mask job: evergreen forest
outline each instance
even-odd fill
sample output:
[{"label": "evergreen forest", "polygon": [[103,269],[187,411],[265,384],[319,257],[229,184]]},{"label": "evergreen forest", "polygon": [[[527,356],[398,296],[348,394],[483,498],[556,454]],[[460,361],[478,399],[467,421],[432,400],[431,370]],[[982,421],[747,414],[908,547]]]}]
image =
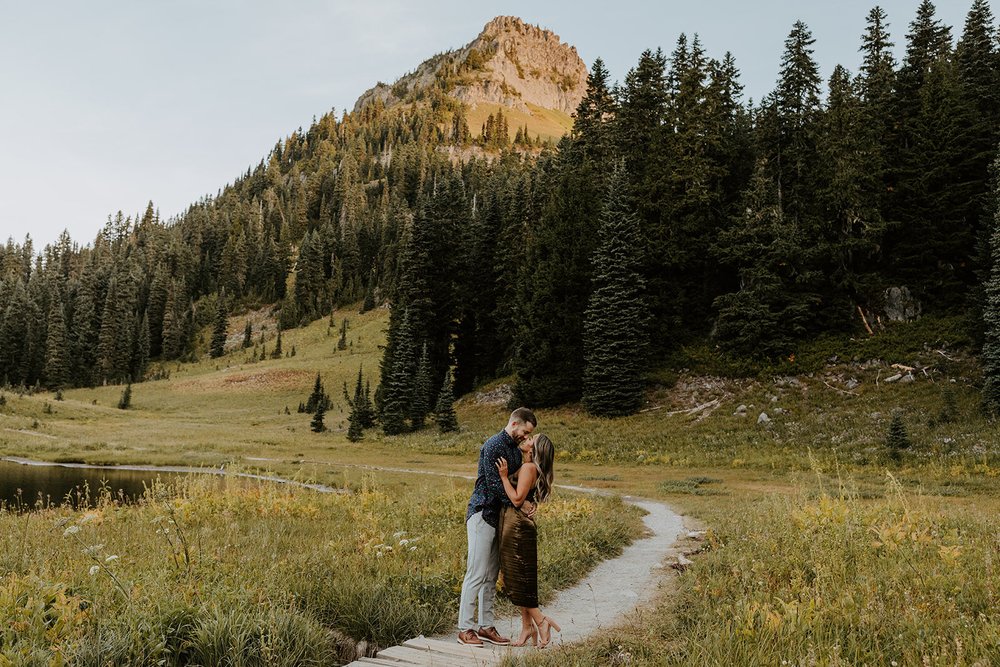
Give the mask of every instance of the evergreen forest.
[{"label": "evergreen forest", "polygon": [[[281,329],[300,327],[346,304],[390,308],[389,327],[374,399],[375,414],[387,434],[447,418],[451,399],[497,378],[514,376],[514,402],[540,408],[579,400],[593,415],[622,415],[641,408],[645,372],[668,364],[677,347],[699,339],[736,358],[787,359],[801,342],[829,332],[875,332],[894,318],[886,294],[906,294],[909,310],[932,315],[969,315],[969,336],[978,341],[1000,337],[1000,292],[986,284],[997,274],[997,177],[991,170],[1000,142],[1000,36],[987,1],[974,0],[961,31],[941,23],[930,0],[923,0],[903,35],[892,36],[887,13],[875,6],[858,41],[860,66],[855,73],[839,65],[823,82],[808,26],[796,21],[785,40],[773,91],[760,100],[744,99],[738,65],[730,54],[712,57],[697,36],[680,35],[670,52],[646,50],[621,83],[614,83],[601,59],[593,63],[571,134],[548,146],[519,127],[514,138],[499,112],[477,138],[470,135],[462,105],[433,84],[398,106],[373,103],[339,117],[332,111],[278,142],[260,163],[174,219],[162,220],[152,202],[141,215],[113,214],[93,241],[82,245],[65,234],[39,251],[29,238],[0,245],[0,383],[29,390],[140,382],[161,373],[162,362],[236,350],[251,340],[250,326],[227,342],[225,321],[251,309],[270,305]],[[906,40],[901,62],[893,57],[894,39]],[[474,147],[457,160],[448,147]]]}]

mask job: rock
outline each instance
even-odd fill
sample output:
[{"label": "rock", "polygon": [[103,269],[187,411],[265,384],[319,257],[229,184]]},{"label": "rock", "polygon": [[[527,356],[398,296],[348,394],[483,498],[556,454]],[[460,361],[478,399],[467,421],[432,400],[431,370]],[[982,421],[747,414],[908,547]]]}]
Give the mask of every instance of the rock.
[{"label": "rock", "polygon": [[475,403],[481,405],[508,405],[513,396],[513,386],[508,384],[503,384],[490,391],[486,392],[478,392],[475,396]]},{"label": "rock", "polygon": [[893,383],[898,381],[903,377],[902,374],[895,374],[885,379],[884,382],[889,383]]},{"label": "rock", "polygon": [[748,408],[745,404],[741,404],[732,415],[736,416],[745,416]]},{"label": "rock", "polygon": [[906,286],[901,287],[889,287],[883,294],[885,316],[889,321],[902,322],[908,322],[921,317],[922,305],[910,292]]},{"label": "rock", "polygon": [[773,411],[774,415],[781,415],[787,413],[785,412],[787,411],[780,407],[775,407]]},{"label": "rock", "polygon": [[706,531],[702,530],[694,530],[696,531],[691,531],[687,533],[687,538],[694,540],[700,540],[704,539],[706,535]]},{"label": "rock", "polygon": [[770,422],[771,420],[766,412],[761,412],[757,420],[757,424],[765,424]]},{"label": "rock", "polygon": [[778,400],[778,396],[771,396],[770,400],[772,403],[776,403]]},{"label": "rock", "polygon": [[908,373],[901,378],[900,379],[900,383],[909,383],[915,381],[915,377],[912,373]]},{"label": "rock", "polygon": [[694,562],[682,554],[678,554],[676,562],[671,564],[670,567],[674,569],[682,572],[690,566]]},{"label": "rock", "polygon": [[845,384],[846,390],[852,390],[859,386],[860,382],[854,378],[850,378]]}]

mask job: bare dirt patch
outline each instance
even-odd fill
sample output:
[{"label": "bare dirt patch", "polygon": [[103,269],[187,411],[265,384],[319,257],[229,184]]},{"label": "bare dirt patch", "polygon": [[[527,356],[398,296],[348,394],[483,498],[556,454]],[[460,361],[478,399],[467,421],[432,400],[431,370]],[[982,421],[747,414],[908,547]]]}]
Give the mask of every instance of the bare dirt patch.
[{"label": "bare dirt patch", "polygon": [[313,378],[312,372],[305,370],[272,369],[270,370],[237,371],[226,374],[219,374],[178,382],[175,386],[180,389],[241,391],[246,392],[252,391],[271,390],[300,389],[305,386],[309,386]]}]

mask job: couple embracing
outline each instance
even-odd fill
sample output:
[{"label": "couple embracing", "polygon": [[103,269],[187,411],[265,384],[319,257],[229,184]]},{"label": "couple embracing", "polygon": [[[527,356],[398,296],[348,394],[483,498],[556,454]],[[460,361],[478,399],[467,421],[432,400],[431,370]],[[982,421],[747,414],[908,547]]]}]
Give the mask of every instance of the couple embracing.
[{"label": "couple embracing", "polygon": [[[552,490],[554,453],[552,442],[543,434],[533,435],[538,420],[530,409],[518,408],[511,415],[503,430],[486,440],[480,451],[477,477],[466,515],[468,543],[467,567],[460,600],[458,643],[481,646],[486,642],[506,646],[512,642],[495,630],[493,606],[498,573],[502,571],[505,590],[514,604],[520,607],[522,627],[520,637],[512,645],[523,646],[529,641],[542,648],[549,643],[552,630],[560,631],[559,625],[538,609],[537,580],[537,534],[534,519],[537,504],[545,500]],[[477,605],[479,623],[474,622]]]}]

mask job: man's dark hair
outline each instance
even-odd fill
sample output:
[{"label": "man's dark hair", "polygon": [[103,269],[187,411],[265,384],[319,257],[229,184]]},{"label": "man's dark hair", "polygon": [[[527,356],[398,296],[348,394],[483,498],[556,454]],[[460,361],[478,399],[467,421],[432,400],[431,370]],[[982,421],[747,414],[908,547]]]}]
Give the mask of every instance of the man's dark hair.
[{"label": "man's dark hair", "polygon": [[510,420],[525,423],[530,423],[533,427],[537,427],[537,419],[533,411],[528,408],[522,407],[516,409],[511,413]]}]

